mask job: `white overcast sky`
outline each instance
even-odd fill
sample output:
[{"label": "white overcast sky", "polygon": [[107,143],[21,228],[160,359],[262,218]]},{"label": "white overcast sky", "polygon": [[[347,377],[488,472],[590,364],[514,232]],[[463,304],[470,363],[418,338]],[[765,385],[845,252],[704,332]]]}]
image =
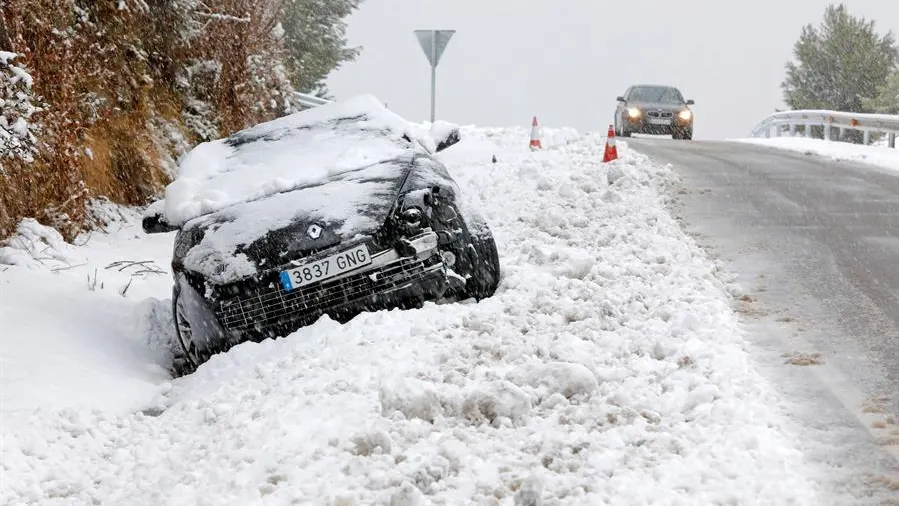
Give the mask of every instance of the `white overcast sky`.
[{"label": "white overcast sky", "polygon": [[[629,0],[625,1],[571,0],[366,0],[349,19],[349,44],[364,47],[357,60],[332,73],[328,81],[330,92],[337,98],[363,93],[374,93],[394,111],[416,122],[429,119],[430,72],[427,60],[412,32],[416,29],[457,29],[439,64],[437,84],[437,119],[483,126],[528,125],[535,114],[544,126],[571,126],[583,131],[608,129],[616,99],[632,82],[671,83],[696,102],[695,138],[744,137],[755,123],[782,104],[780,86],[786,61],[792,58],[792,47],[805,23],[819,24],[828,0]],[[899,0],[844,0],[852,13],[875,21],[879,32],[899,32]]]}]

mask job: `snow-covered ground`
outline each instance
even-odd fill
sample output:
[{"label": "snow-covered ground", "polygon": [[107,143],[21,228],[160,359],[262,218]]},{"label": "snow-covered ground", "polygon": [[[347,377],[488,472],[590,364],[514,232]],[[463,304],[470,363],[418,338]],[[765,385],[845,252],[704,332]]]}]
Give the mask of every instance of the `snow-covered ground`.
[{"label": "snow-covered ground", "polygon": [[603,136],[546,128],[543,152],[527,150],[528,130],[464,128],[462,142],[440,154],[469,198],[482,209],[497,239],[504,276],[496,296],[480,302],[363,314],[344,326],[324,319],[281,340],[244,344],[211,359],[194,374],[174,381],[166,376],[163,342],[168,323],[170,235],[144,236],[135,213],[124,210],[105,233],[94,233],[69,245],[31,221],[0,255],[0,289],[0,404],[2,449],[0,504],[231,505],[270,504],[372,505],[751,504],[821,504],[812,469],[795,446],[796,434],[773,391],[755,368],[729,298],[740,290],[719,280],[716,266],[663,208],[675,175],[619,143],[620,161],[602,165]]},{"label": "snow-covered ground", "polygon": [[899,149],[892,149],[885,145],[873,145],[869,146],[835,141],[828,141],[804,137],[774,137],[770,138],[757,138],[735,139],[739,141],[799,152],[810,155],[824,156],[837,161],[853,161],[866,163],[890,169],[899,170]]}]

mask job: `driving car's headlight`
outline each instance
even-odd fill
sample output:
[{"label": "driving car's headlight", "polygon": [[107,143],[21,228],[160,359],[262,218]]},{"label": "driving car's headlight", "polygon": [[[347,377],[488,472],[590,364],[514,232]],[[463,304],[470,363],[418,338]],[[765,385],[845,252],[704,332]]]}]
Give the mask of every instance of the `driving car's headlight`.
[{"label": "driving car's headlight", "polygon": [[641,111],[637,108],[632,107],[627,110],[628,115],[632,118],[636,118],[640,116],[641,115]]},{"label": "driving car's headlight", "polygon": [[692,117],[692,112],[689,110],[682,110],[678,115],[680,119],[685,120],[690,120]]}]

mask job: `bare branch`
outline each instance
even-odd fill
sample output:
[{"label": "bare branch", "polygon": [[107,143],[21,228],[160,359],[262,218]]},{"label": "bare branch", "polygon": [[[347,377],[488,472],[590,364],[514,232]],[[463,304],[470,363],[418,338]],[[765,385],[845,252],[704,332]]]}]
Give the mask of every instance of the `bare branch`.
[{"label": "bare branch", "polygon": [[119,292],[122,297],[125,297],[127,292],[133,281],[133,277],[131,278],[130,278],[128,282]]}]

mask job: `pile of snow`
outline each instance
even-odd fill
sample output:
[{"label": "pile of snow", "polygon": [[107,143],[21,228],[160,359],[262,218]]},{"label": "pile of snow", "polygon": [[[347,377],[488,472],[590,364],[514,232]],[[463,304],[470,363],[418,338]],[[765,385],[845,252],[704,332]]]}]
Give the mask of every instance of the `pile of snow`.
[{"label": "pile of snow", "polygon": [[[581,504],[822,504],[773,393],[747,356],[743,335],[712,263],[663,208],[674,173],[621,146],[621,161],[601,166],[603,136],[547,132],[544,151],[529,152],[527,129],[463,129],[463,141],[442,154],[471,204],[482,210],[497,237],[504,277],[495,296],[483,301],[363,314],[343,326],[326,318],[285,338],[241,345],[212,359],[192,375],[175,381],[155,380],[137,365],[155,360],[148,346],[143,361],[127,325],[126,297],[84,289],[84,266],[55,273],[14,266],[1,273],[2,309],[4,356],[23,362],[19,373],[4,375],[4,395],[19,399],[19,416],[9,417],[3,402],[1,504],[39,503],[155,505],[160,504],[496,505]],[[119,233],[98,236],[64,254],[84,257],[95,267],[115,259],[166,261],[170,251],[126,225]],[[164,298],[168,286],[143,284],[146,297]],[[34,382],[26,370],[54,370],[52,380]],[[142,309],[165,305],[151,299]]]},{"label": "pile of snow", "polygon": [[777,137],[773,138],[758,138],[736,139],[738,141],[798,152],[810,155],[824,156],[836,161],[850,161],[866,163],[890,169],[899,170],[899,149],[891,149],[884,144],[880,146],[874,145],[869,146],[850,143],[803,137]]},{"label": "pile of snow", "polygon": [[[147,317],[161,301],[171,293],[171,276],[168,263],[172,245],[172,234],[148,237],[140,230],[138,212],[94,205],[94,215],[105,215],[106,230],[82,235],[69,245],[55,230],[30,219],[22,220],[16,235],[0,243],[0,321],[3,329],[0,333],[0,407],[4,429],[15,430],[14,419],[24,422],[40,413],[59,413],[65,410],[111,409],[115,412],[141,408],[158,390],[159,384],[168,379],[168,343],[157,342],[160,335]],[[2,486],[8,494],[11,481],[4,476]]]}]

